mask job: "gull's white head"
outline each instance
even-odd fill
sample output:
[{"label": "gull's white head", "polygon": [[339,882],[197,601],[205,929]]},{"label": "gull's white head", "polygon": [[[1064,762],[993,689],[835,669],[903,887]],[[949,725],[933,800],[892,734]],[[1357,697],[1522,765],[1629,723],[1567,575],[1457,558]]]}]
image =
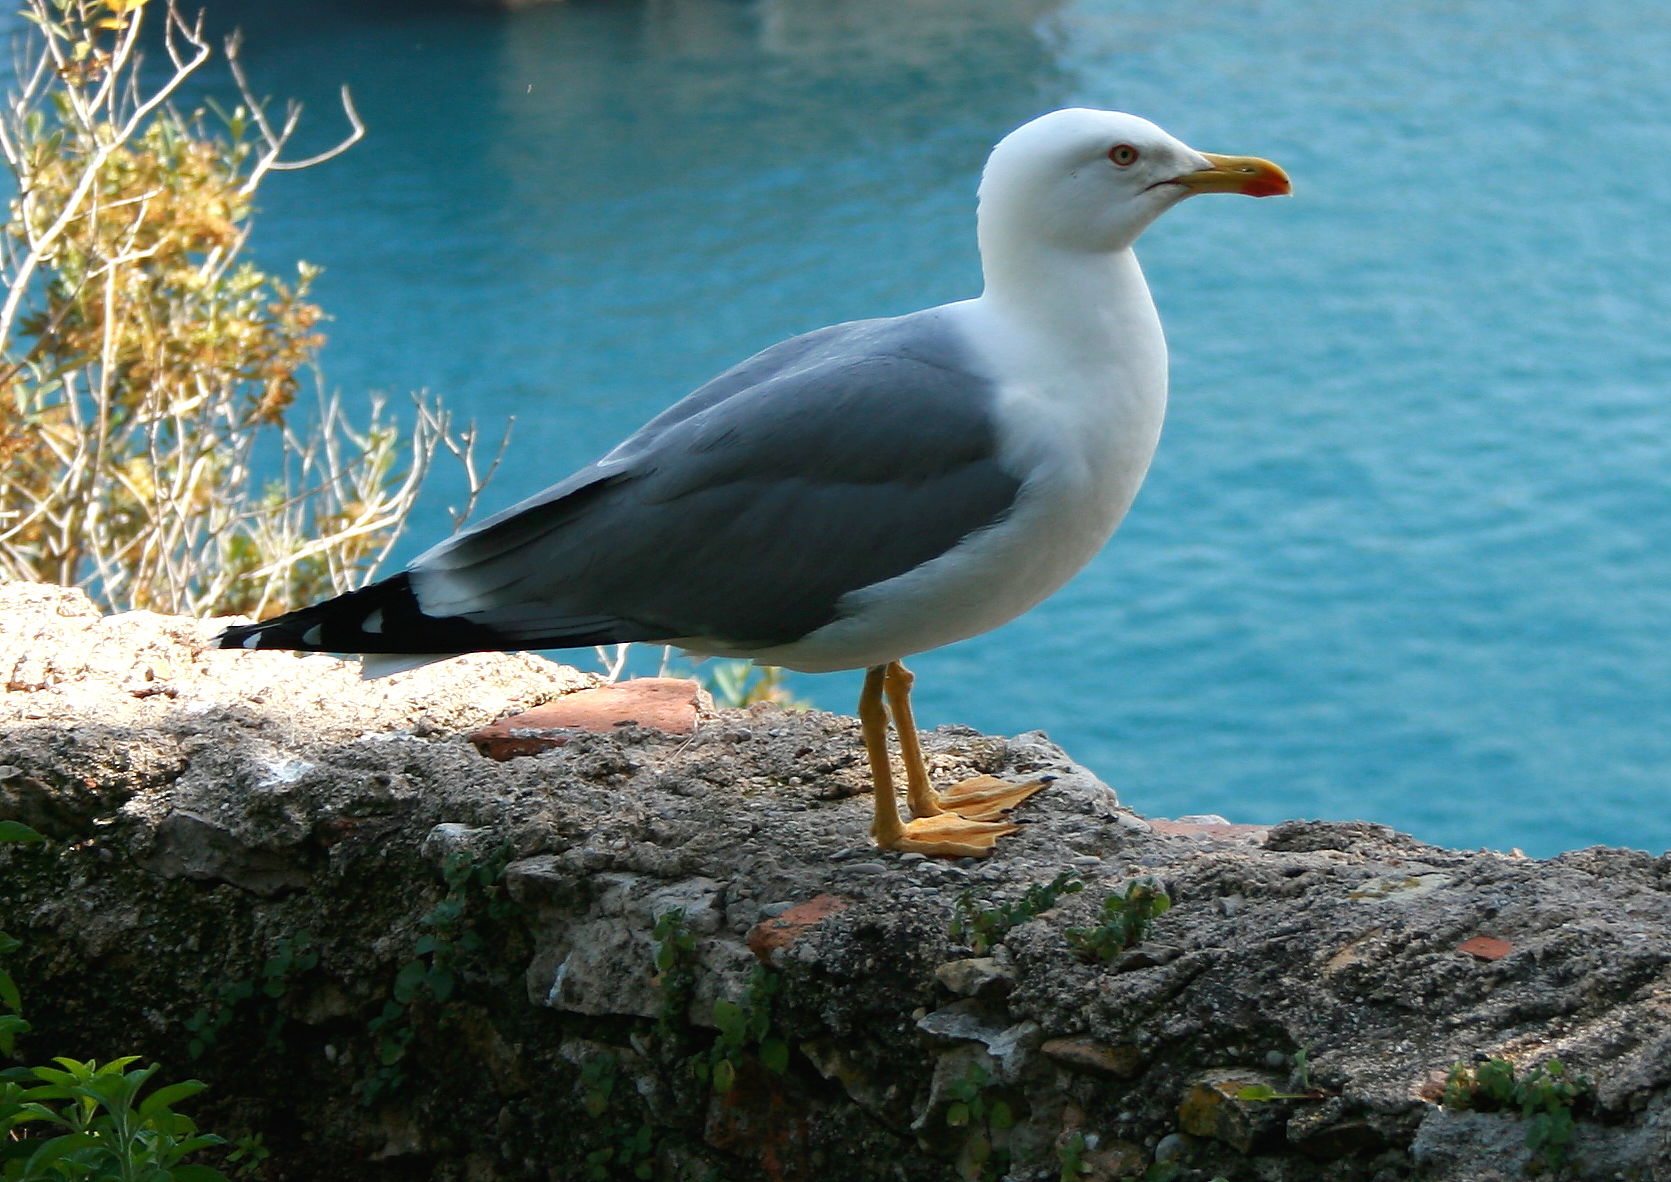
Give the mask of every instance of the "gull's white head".
[{"label": "gull's white head", "polygon": [[1073,107],[1048,113],[1018,128],[998,143],[989,157],[980,186],[979,223],[983,250],[1034,243],[1073,253],[1103,253],[1125,249],[1165,210],[1197,192],[1229,192],[1262,197],[1290,193],[1289,177],[1276,164],[1254,157],[1218,156],[1194,150],[1146,119],[1125,113]]}]

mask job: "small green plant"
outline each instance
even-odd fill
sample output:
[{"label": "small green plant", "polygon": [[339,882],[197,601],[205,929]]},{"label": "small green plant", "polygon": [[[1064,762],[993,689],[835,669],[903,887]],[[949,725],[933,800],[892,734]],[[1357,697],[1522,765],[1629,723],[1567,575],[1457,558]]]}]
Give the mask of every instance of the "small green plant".
[{"label": "small green plant", "polygon": [[962,1078],[950,1086],[948,1091],[953,1100],[945,1110],[945,1123],[953,1128],[970,1130],[970,1135],[964,1142],[959,1157],[960,1174],[967,1179],[997,1179],[1007,1171],[1009,1160],[1006,1138],[995,1136],[1014,1127],[1016,1120],[1010,1104],[994,1093],[992,1076],[979,1063],[972,1063]]},{"label": "small green plant", "polygon": [[753,969],[745,996],[740,1004],[721,999],[714,1003],[713,1017],[718,1033],[705,1061],[696,1064],[699,1077],[706,1074],[715,1092],[728,1093],[735,1084],[737,1072],[750,1054],[772,1073],[782,1075],[788,1068],[790,1053],[788,1042],[772,1033],[772,1000],[780,986],[780,977],[764,965],[756,964]]},{"label": "small green plant", "polygon": [[582,1103],[588,1115],[594,1118],[602,1116],[609,1108],[617,1080],[619,1062],[612,1054],[601,1054],[588,1059],[582,1066],[579,1082],[582,1094]]},{"label": "small green plant", "polygon": [[601,1054],[587,1060],[582,1067],[579,1080],[585,1111],[595,1121],[602,1122],[601,1132],[606,1143],[587,1152],[584,1160],[590,1182],[607,1182],[624,1174],[637,1179],[651,1179],[654,1168],[654,1137],[652,1127],[646,1122],[625,1120],[613,1112],[613,1099],[618,1080],[619,1060],[612,1054]]},{"label": "small green plant", "polygon": [[[311,934],[304,930],[291,935],[283,935],[275,942],[274,951],[263,964],[260,974],[259,992],[273,1002],[281,998],[293,987],[294,979],[317,966],[319,958],[318,951],[313,946]],[[282,1048],[282,1035],[286,1020],[283,1010],[274,1005],[268,1020],[266,1034],[266,1049],[276,1052]]]},{"label": "small green plant", "polygon": [[[745,1061],[752,1057],[776,1075],[786,1072],[791,1054],[787,1042],[772,1032],[772,1001],[780,987],[781,977],[765,966],[756,964],[741,1001],[715,1000],[712,1017],[718,1032],[710,1046],[689,1055],[685,1061],[693,1075],[719,1093],[730,1092]],[[666,1058],[677,1059],[691,1046],[692,1031],[686,1018],[695,990],[696,939],[682,910],[668,910],[659,916],[653,930],[654,958],[662,1000],[655,1026],[655,1042]]]},{"label": "small green plant", "polygon": [[[0,1054],[9,1057],[15,1053],[15,1039],[30,1030],[30,1024],[23,1018],[20,994],[14,979],[0,962],[0,1007],[6,1012],[0,1012]],[[0,957],[8,956],[21,948],[21,941],[0,931]]]},{"label": "small green plant", "polygon": [[1285,1100],[1320,1100],[1327,1094],[1313,1085],[1310,1078],[1309,1051],[1306,1047],[1295,1051],[1291,1057],[1294,1066],[1290,1080],[1301,1090],[1290,1092],[1279,1091],[1269,1085],[1254,1084],[1241,1087],[1235,1094],[1238,1100],[1255,1102]]},{"label": "small green plant", "polygon": [[442,874],[447,892],[417,923],[424,932],[414,944],[414,955],[397,970],[390,997],[369,1024],[377,1066],[358,1086],[363,1104],[405,1085],[404,1058],[416,1035],[411,1016],[412,1006],[425,999],[444,1006],[454,994],[461,962],[480,949],[484,940],[472,921],[478,911],[488,919],[502,920],[515,911],[500,882],[511,852],[506,844],[487,859],[479,860],[467,850],[454,850],[443,859]]},{"label": "small green plant", "polygon": [[1575,1108],[1594,1090],[1590,1080],[1583,1075],[1570,1073],[1558,1058],[1551,1058],[1520,1075],[1508,1059],[1492,1058],[1473,1066],[1458,1063],[1450,1070],[1440,1102],[1444,1108],[1488,1112],[1517,1110],[1527,1124],[1525,1144],[1536,1160],[1554,1171],[1564,1167],[1576,1126]]},{"label": "small green plant", "polygon": [[1060,874],[1048,884],[1038,883],[1030,885],[1019,899],[987,908],[979,906],[973,891],[966,891],[956,899],[954,916],[949,932],[952,939],[967,943],[976,956],[983,955],[1004,938],[1011,929],[1051,909],[1062,895],[1075,893],[1083,889],[1084,884],[1075,871],[1067,871]]},{"label": "small green plant", "polygon": [[[0,1055],[11,1057],[15,1052],[15,1038],[30,1031],[30,1025],[22,1016],[22,1005],[19,990],[4,963],[0,960]],[[0,821],[0,844],[19,845],[37,845],[44,842],[44,837],[36,830],[18,821]],[[0,958],[11,955],[21,947],[21,941],[0,931]]]},{"label": "small green plant", "polygon": [[[283,997],[290,987],[292,977],[312,969],[318,962],[318,952],[313,948],[311,934],[302,930],[294,935],[281,936],[275,943],[273,953],[265,961],[256,979],[217,983],[210,989],[210,1001],[198,1007],[182,1024],[189,1033],[188,1052],[193,1059],[199,1058],[217,1042],[222,1032],[233,1022],[240,1004],[258,995],[275,1000]],[[281,1048],[285,1019],[282,1011],[274,1007],[267,1021],[266,1040],[269,1051]]]},{"label": "small green plant", "polygon": [[[196,1079],[161,1087],[140,1098],[159,1065],[127,1070],[138,1056],[129,1056],[102,1063],[56,1057],[57,1067],[14,1068],[0,1076],[0,1161],[7,1180],[87,1180],[91,1182],[225,1182],[225,1175],[210,1167],[183,1161],[189,1155],[225,1143],[223,1138],[199,1132],[190,1118],[174,1110],[173,1105],[200,1092],[206,1086]],[[33,1126],[54,1134],[42,1137]]]},{"label": "small green plant", "polygon": [[357,1084],[362,1103],[369,1106],[382,1096],[398,1090],[404,1085],[406,1077],[402,1062],[416,1033],[410,1022],[406,1002],[391,997],[368,1025],[368,1032],[372,1038],[376,1061],[371,1073]]},{"label": "small green plant", "polygon": [[503,856],[479,864],[468,851],[454,850],[442,860],[442,877],[447,889],[442,899],[417,921],[425,932],[416,941],[413,958],[398,971],[394,988],[395,1000],[406,1005],[423,993],[443,1004],[451,997],[457,983],[456,968],[462,959],[480,950],[482,936],[465,922],[480,890],[489,892],[490,905],[498,897],[493,893],[504,866]]},{"label": "small green plant", "polygon": [[1087,1147],[1084,1134],[1076,1131],[1064,1140],[1058,1148],[1059,1182],[1078,1182],[1082,1175],[1087,1172],[1084,1156]]},{"label": "small green plant", "polygon": [[227,1157],[227,1163],[234,1167],[234,1174],[240,1178],[259,1176],[272,1152],[265,1146],[263,1137],[260,1133],[238,1138]]},{"label": "small green plant", "polygon": [[232,1022],[239,1005],[255,995],[255,983],[249,979],[231,982],[218,982],[209,989],[209,1000],[184,1020],[183,1025],[189,1034],[188,1053],[193,1060],[199,1058],[218,1041],[221,1034]]},{"label": "small green plant", "polygon": [[1068,929],[1065,934],[1070,944],[1083,955],[1101,961],[1111,960],[1122,952],[1146,939],[1155,919],[1170,909],[1173,900],[1164,892],[1146,880],[1138,879],[1128,884],[1124,894],[1111,894],[1104,900],[1100,923],[1096,927]]},{"label": "small green plant", "polygon": [[1321,1093],[1314,1090],[1299,1092],[1281,1092],[1268,1085],[1255,1084],[1242,1087],[1235,1092],[1236,1099],[1243,1101],[1256,1102],[1283,1100],[1312,1100],[1321,1098]]},{"label": "small green plant", "polygon": [[654,961],[662,1001],[656,1021],[656,1035],[661,1045],[678,1045],[683,1041],[689,1007],[694,994],[696,979],[695,967],[696,937],[690,930],[683,910],[672,909],[664,912],[658,917],[652,931],[654,946]]},{"label": "small green plant", "polygon": [[586,1153],[584,1160],[587,1170],[586,1177],[594,1182],[609,1182],[613,1179],[629,1176],[635,1179],[650,1180],[654,1175],[654,1129],[646,1122],[640,1122],[632,1131],[613,1143],[596,1148]]},{"label": "small green plant", "polygon": [[45,839],[42,834],[30,827],[17,821],[5,820],[0,822],[0,844],[41,844]]},{"label": "small green plant", "polygon": [[312,947],[312,935],[304,930],[291,935],[281,936],[275,943],[274,953],[264,963],[261,972],[261,992],[267,997],[277,999],[285,994],[291,977],[317,967],[319,953]]}]

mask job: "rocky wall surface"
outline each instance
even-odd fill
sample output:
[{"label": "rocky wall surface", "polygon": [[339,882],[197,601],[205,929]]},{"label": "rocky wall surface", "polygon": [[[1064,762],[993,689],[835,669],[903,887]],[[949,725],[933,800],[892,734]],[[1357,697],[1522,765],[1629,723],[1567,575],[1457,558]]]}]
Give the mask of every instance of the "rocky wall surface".
[{"label": "rocky wall surface", "polygon": [[[473,656],[369,684],[333,658],[210,651],[211,624],[138,613],[103,619],[73,590],[14,585],[0,589],[0,817],[34,826],[48,842],[0,849],[0,927],[23,942],[7,961],[23,992],[29,1061],[139,1054],[211,1085],[188,1106],[201,1125],[230,1136],[259,1133],[270,1155],[255,1177],[275,1179],[1052,1179],[1481,1180],[1528,1177],[1671,1179],[1671,860],[1597,848],[1548,860],[1432,848],[1370,823],[1296,822],[1263,829],[1145,821],[1040,734],[1001,739],[949,727],[924,737],[936,776],[1054,774],[991,859],[951,862],[872,849],[864,759],[855,721],[818,712],[694,709],[688,734],[623,717],[605,733],[565,732],[511,752],[469,736],[501,716],[588,690],[594,679],[531,656]],[[1117,902],[1164,890],[1171,908],[1125,932]],[[1471,1083],[1489,1065],[1512,1065],[1519,1091],[1495,1096]]]}]

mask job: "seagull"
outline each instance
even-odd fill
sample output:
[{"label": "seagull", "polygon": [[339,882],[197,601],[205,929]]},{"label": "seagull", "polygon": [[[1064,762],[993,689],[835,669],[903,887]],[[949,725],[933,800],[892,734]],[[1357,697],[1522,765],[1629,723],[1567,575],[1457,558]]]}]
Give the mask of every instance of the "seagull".
[{"label": "seagull", "polygon": [[[866,669],[858,710],[875,793],[872,836],[881,848],[940,856],[983,856],[1018,826],[1008,812],[1044,785],[978,777],[936,793],[929,780],[910,706],[912,678],[901,659],[995,629],[1052,595],[1105,545],[1133,502],[1158,443],[1167,396],[1167,344],[1132,244],[1159,215],[1195,193],[1272,196],[1292,191],[1284,170],[1264,159],[1201,153],[1133,114],[1080,108],[1052,111],[1012,131],[991,151],[978,190],[977,231],[985,286],[979,297],[897,316],[828,326],[775,344],[691,392],[587,468],[425,551],[402,572],[327,601],[221,634],[219,647],[359,653],[365,677],[379,676],[473,651],[560,649],[643,641],[806,672]],[[889,713],[897,733],[912,820],[902,820],[887,746]]]}]

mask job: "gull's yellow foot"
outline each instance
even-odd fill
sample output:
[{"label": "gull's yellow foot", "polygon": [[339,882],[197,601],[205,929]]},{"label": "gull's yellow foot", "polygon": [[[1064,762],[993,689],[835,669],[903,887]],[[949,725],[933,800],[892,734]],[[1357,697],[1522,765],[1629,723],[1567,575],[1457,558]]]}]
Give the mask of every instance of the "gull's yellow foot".
[{"label": "gull's yellow foot", "polygon": [[935,794],[935,802],[943,813],[955,814],[970,820],[989,821],[1001,816],[1047,786],[1050,781],[1046,779],[1036,779],[1021,783],[1011,783],[989,775],[981,775],[963,781]]},{"label": "gull's yellow foot", "polygon": [[951,812],[917,818],[904,824],[897,835],[890,842],[881,834],[874,834],[880,847],[905,852],[915,852],[937,857],[983,857],[991,852],[999,838],[1016,831],[1021,827],[1014,823],[970,819]]},{"label": "gull's yellow foot", "polygon": [[[1048,778],[1016,784],[983,775],[962,782],[939,794],[932,790],[909,702],[912,675],[897,661],[868,669],[858,711],[873,780],[874,810],[871,834],[880,848],[945,857],[982,857],[990,853],[999,838],[1018,831],[1020,825],[999,818],[1048,784]],[[901,755],[907,774],[907,794],[914,820],[901,822],[886,741],[889,708],[900,739]]]}]

